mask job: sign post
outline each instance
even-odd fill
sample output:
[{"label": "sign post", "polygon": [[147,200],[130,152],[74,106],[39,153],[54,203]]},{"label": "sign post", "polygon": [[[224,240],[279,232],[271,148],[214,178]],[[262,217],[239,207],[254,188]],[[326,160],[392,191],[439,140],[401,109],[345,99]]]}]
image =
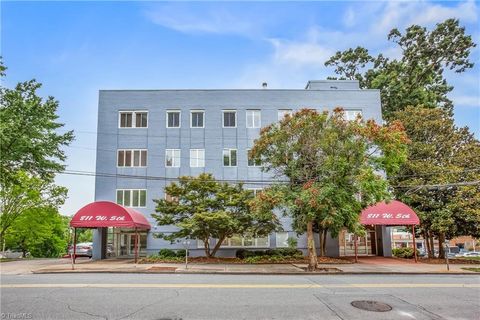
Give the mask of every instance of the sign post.
[{"label": "sign post", "polygon": [[445,257],[447,269],[447,271],[450,271],[449,264],[448,254],[449,252],[449,247],[447,243],[445,243]]},{"label": "sign post", "polygon": [[190,240],[188,238],[183,241],[183,244],[185,248],[185,269],[189,268],[188,267],[188,251],[190,243]]}]

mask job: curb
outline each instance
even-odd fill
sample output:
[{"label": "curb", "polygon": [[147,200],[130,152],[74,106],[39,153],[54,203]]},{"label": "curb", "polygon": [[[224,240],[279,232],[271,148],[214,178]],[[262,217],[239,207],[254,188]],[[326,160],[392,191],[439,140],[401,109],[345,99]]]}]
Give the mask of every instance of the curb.
[{"label": "curb", "polygon": [[84,274],[92,273],[109,274],[182,274],[221,275],[265,275],[269,276],[282,275],[345,275],[473,275],[480,276],[480,273],[470,272],[343,272],[279,272],[275,273],[255,272],[233,272],[197,271],[192,272],[178,271],[140,271],[128,270],[124,271],[118,270],[114,271],[82,270],[78,271],[72,270],[61,270],[57,271],[32,271],[31,274],[77,274],[75,273]]}]

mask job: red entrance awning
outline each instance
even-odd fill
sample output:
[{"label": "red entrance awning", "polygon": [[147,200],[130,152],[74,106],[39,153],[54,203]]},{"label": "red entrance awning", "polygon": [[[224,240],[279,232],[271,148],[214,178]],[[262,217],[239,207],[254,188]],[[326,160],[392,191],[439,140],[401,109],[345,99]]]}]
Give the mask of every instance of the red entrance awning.
[{"label": "red entrance awning", "polygon": [[363,210],[360,217],[360,223],[364,225],[391,225],[389,226],[398,225],[398,226],[405,225],[419,225],[419,219],[415,212],[411,208],[405,204],[396,200],[394,200],[389,203],[382,202],[375,205],[369,207]]},{"label": "red entrance awning", "polygon": [[76,228],[88,228],[111,227],[136,228],[141,229],[150,229],[151,227],[149,223],[143,214],[133,209],[124,207],[115,203],[107,201],[97,201],[99,202],[94,202],[87,205],[82,208],[75,214],[70,222],[70,226]]}]

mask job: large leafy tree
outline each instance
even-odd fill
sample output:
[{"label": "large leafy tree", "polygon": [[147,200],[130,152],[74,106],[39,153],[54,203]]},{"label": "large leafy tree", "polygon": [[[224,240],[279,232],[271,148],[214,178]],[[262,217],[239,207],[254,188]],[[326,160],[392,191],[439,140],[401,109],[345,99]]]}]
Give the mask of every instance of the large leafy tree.
[{"label": "large leafy tree", "polygon": [[387,37],[401,50],[401,58],[393,59],[386,57],[381,53],[373,57],[368,50],[362,47],[352,48],[338,52],[327,61],[324,65],[334,67],[334,72],[342,79],[359,80],[361,88],[380,89],[383,113],[385,119],[391,119],[395,111],[400,111],[410,105],[431,108],[441,107],[451,113],[453,105],[447,94],[453,90],[452,86],[447,83],[445,76],[445,70],[451,70],[457,73],[461,73],[475,65],[469,60],[470,50],[476,46],[470,35],[465,34],[465,28],[460,26],[457,19],[449,19],[437,24],[433,31],[418,25],[409,26],[403,34],[397,29],[391,30]]},{"label": "large leafy tree", "polygon": [[[241,184],[233,185],[216,181],[213,175],[204,173],[196,177],[180,177],[178,183],[172,183],[165,188],[165,192],[169,195],[168,199],[153,200],[157,203],[156,210],[157,214],[152,215],[159,225],[174,225],[179,229],[173,233],[165,234],[161,233],[157,236],[171,241],[184,238],[203,240],[205,253],[208,258],[214,256],[225,239],[234,235],[263,236],[278,228],[279,224],[275,215],[270,212],[261,212],[250,210],[249,203],[253,197],[253,193],[249,190],[245,190]],[[217,239],[215,246],[210,248],[210,239]]]},{"label": "large leafy tree", "polygon": [[433,237],[438,238],[440,258],[444,256],[443,247],[444,239],[462,235],[480,236],[480,142],[465,128],[456,127],[452,118],[447,111],[439,108],[433,109],[407,107],[404,111],[396,112],[394,116],[402,122],[411,141],[408,152],[408,160],[402,165],[398,175],[391,177],[393,185],[399,186],[395,189],[397,197],[412,206],[419,214],[421,222],[421,227],[420,231],[426,241],[429,255],[433,257]]},{"label": "large leafy tree", "polygon": [[56,257],[66,252],[68,241],[68,221],[62,217],[54,207],[39,207],[41,208],[29,209],[17,219],[12,224],[6,236],[6,247],[22,251],[24,257],[28,251],[34,257]]},{"label": "large leafy tree", "polygon": [[[67,146],[73,139],[73,132],[69,131],[62,133],[57,132],[64,126],[58,120],[57,110],[59,103],[52,97],[43,100],[36,92],[42,85],[34,80],[19,83],[12,89],[0,86],[0,191],[1,195],[0,204],[0,241],[15,220],[30,209],[53,206],[57,207],[63,203],[66,195],[66,188],[58,187],[53,183],[55,174],[63,170],[65,157],[62,147]],[[5,67],[0,58],[0,76],[5,76]]]},{"label": "large leafy tree", "polygon": [[15,174],[10,176],[11,179],[2,180],[0,191],[0,239],[3,239],[7,231],[15,222],[23,214],[36,208],[47,207],[57,208],[64,203],[67,191],[66,188],[57,186],[40,178],[32,176],[23,170],[18,170]]},{"label": "large leafy tree", "polygon": [[353,121],[344,120],[343,109],[336,109],[332,114],[322,113],[305,108],[291,116],[287,116],[281,121],[264,128],[251,151],[251,156],[263,163],[263,170],[273,173],[276,178],[283,181],[274,185],[265,191],[255,202],[261,203],[253,207],[266,212],[276,207],[286,207],[285,212],[293,217],[297,233],[307,232],[307,245],[309,257],[309,270],[318,267],[313,233],[315,222],[325,235],[328,230],[336,237],[343,228],[361,235],[363,229],[359,224],[359,215],[362,209],[379,201],[389,198],[388,184],[380,172],[395,173],[406,156],[406,146],[407,138],[400,123],[394,122],[388,126],[380,126],[373,121],[363,122],[360,117]]}]

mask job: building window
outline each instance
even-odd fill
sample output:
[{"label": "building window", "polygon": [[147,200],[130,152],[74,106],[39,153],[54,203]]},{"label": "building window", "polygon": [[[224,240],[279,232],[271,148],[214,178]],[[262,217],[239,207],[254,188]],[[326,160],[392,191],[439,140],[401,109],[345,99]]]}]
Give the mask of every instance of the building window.
[{"label": "building window", "polygon": [[134,150],[118,150],[117,153],[117,166],[120,167],[146,167],[147,165],[147,150],[136,149]]},{"label": "building window", "polygon": [[146,207],[146,190],[144,189],[117,189],[117,204],[122,205],[128,207]]},{"label": "building window", "polygon": [[276,247],[279,248],[283,248],[288,247],[288,232],[278,232],[274,235],[276,235]]},{"label": "building window", "polygon": [[191,113],[191,128],[204,128],[204,111],[200,110],[192,110]]},{"label": "building window", "polygon": [[261,124],[261,111],[259,110],[247,110],[246,113],[246,124],[247,128],[260,128]]},{"label": "building window", "polygon": [[293,113],[294,112],[290,109],[280,109],[282,110],[278,110],[278,121],[284,120],[283,119],[287,114],[289,115],[292,115]]},{"label": "building window", "polygon": [[235,128],[236,126],[236,111],[223,110],[223,127],[226,128]]},{"label": "building window", "polygon": [[181,116],[180,111],[167,111],[167,128],[180,128],[180,120]]},{"label": "building window", "polygon": [[223,149],[223,160],[224,166],[229,167],[233,167],[237,166],[237,150],[235,149]]},{"label": "building window", "polygon": [[165,166],[168,167],[180,167],[180,149],[166,149],[165,160]]},{"label": "building window", "polygon": [[204,167],[205,165],[205,150],[203,149],[190,149],[190,167]]},{"label": "building window", "polygon": [[144,111],[123,111],[119,112],[119,127],[122,128],[146,128],[148,125],[148,112]]},{"label": "building window", "polygon": [[252,192],[254,197],[255,197],[264,189],[260,188],[248,188],[247,190],[251,191]]},{"label": "building window", "polygon": [[247,153],[248,165],[250,167],[257,167],[261,166],[261,160],[257,158],[258,159],[252,159],[250,155],[250,149],[247,149]]},{"label": "building window", "polygon": [[345,110],[344,113],[344,119],[348,121],[351,121],[356,120],[357,116],[362,116],[362,111],[360,110]]},{"label": "building window", "polygon": [[226,238],[222,244],[222,247],[249,247],[253,248],[260,247],[269,247],[269,238],[268,236],[262,237],[243,237],[239,235],[235,235],[227,239]]}]

